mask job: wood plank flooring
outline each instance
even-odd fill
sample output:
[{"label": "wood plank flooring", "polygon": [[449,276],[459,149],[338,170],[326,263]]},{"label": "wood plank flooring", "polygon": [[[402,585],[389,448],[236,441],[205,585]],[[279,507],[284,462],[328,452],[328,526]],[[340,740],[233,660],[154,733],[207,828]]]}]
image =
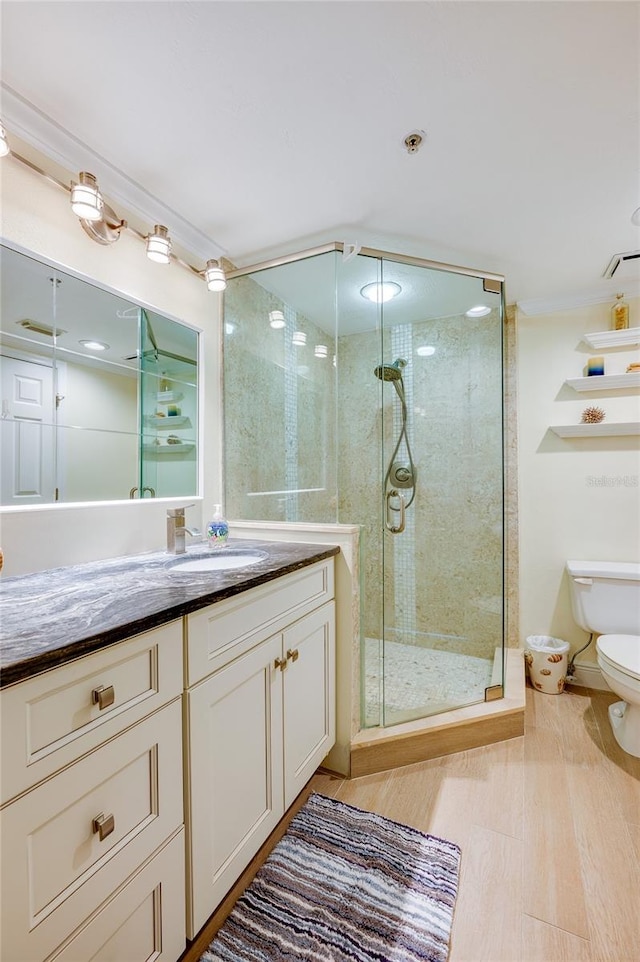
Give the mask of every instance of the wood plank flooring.
[{"label": "wood plank flooring", "polygon": [[314,789],[457,842],[462,848],[461,879],[453,926],[450,962],[640,962],[640,762],[620,750],[608,725],[607,707],[618,698],[613,693],[573,688],[556,697],[528,689],[524,737],[349,781],[318,774],[313,781]]},{"label": "wood plank flooring", "polygon": [[[349,780],[318,772],[309,788],[457,842],[462,850],[460,887],[455,913],[449,962],[640,962],[640,762],[620,750],[608,725],[607,707],[616,697],[612,693],[576,688],[554,697],[528,688],[524,737]],[[210,940],[230,909],[231,898],[212,919],[206,934]],[[182,959],[196,960],[207,943],[204,930],[199,945],[193,944]],[[246,885],[266,856],[266,849],[256,859],[236,892]]]}]

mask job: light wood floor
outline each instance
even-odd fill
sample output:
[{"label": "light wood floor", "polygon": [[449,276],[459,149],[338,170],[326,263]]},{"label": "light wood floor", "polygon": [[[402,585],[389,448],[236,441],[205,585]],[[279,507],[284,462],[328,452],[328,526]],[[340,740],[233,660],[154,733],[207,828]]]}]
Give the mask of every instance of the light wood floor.
[{"label": "light wood floor", "polygon": [[640,962],[640,761],[619,750],[610,730],[606,707],[617,698],[612,693],[575,688],[556,697],[528,689],[524,737],[349,781],[322,774],[314,776],[313,789],[457,842],[462,848],[461,879],[454,920],[450,962]]}]

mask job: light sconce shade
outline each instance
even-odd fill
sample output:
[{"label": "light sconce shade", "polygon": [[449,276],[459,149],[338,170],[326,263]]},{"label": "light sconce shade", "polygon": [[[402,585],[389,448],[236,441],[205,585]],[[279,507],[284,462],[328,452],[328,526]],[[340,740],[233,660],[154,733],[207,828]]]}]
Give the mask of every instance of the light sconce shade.
[{"label": "light sconce shade", "polygon": [[472,307],[465,312],[465,316],[473,318],[486,316],[491,313],[491,308],[486,305],[477,305]]},{"label": "light sconce shade", "polygon": [[171,240],[166,227],[162,225],[155,225],[153,233],[147,236],[146,241],[146,251],[148,258],[157,263],[166,264],[170,264]]},{"label": "light sconce shade", "polygon": [[227,285],[224,272],[220,266],[218,261],[210,258],[207,262],[204,274],[208,290],[214,292],[220,292],[225,290]]},{"label": "light sconce shade", "polygon": [[328,346],[321,344],[316,344],[314,351],[314,355],[318,358],[324,358],[328,357]]},{"label": "light sconce shade", "polygon": [[306,345],[307,337],[306,333],[301,331],[295,331],[292,336],[292,343],[297,346],[302,346]]},{"label": "light sconce shade", "polygon": [[79,177],[79,182],[72,184],[70,199],[72,210],[81,220],[96,221],[101,219],[104,205],[95,176],[87,172],[80,172]]},{"label": "light sconce shade", "polygon": [[360,291],[361,295],[365,298],[375,303],[383,303],[388,301],[397,296],[401,291],[401,286],[394,282],[374,282],[364,286]]},{"label": "light sconce shade", "polygon": [[284,313],[280,310],[274,310],[269,313],[269,322],[272,329],[281,329],[285,327],[285,320]]},{"label": "light sconce shade", "polygon": [[6,139],[6,135],[5,130],[2,124],[0,124],[0,157],[8,155],[10,151],[9,145]]}]

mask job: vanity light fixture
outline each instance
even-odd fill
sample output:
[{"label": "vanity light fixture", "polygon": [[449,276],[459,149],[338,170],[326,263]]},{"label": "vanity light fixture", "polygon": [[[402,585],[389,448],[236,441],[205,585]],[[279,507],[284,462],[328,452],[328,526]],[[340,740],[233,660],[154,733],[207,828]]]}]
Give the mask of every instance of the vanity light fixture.
[{"label": "vanity light fixture", "polygon": [[166,264],[170,264],[171,242],[167,227],[160,225],[155,225],[153,233],[148,235],[146,239],[146,252],[149,259],[157,263]]},{"label": "vanity light fixture", "polygon": [[223,270],[220,265],[218,260],[214,259],[208,259],[204,274],[208,290],[214,292],[220,292],[226,290],[226,278]]},{"label": "vanity light fixture", "polygon": [[373,282],[362,287],[360,293],[363,297],[375,303],[383,303],[388,301],[395,297],[400,293],[402,289],[400,285],[394,282]]},{"label": "vanity light fixture", "polygon": [[269,319],[270,327],[276,330],[285,328],[285,319],[283,311],[279,310],[274,310],[269,312]]},{"label": "vanity light fixture", "polygon": [[296,346],[305,346],[307,339],[307,334],[302,331],[295,331],[292,336],[292,343]]},{"label": "vanity light fixture", "polygon": [[88,350],[100,352],[109,349],[110,345],[100,341],[87,339],[80,339],[79,343]]},{"label": "vanity light fixture", "polygon": [[315,346],[314,353],[315,357],[320,358],[324,358],[328,357],[328,349],[327,345],[322,344],[318,344]]},{"label": "vanity light fixture", "polygon": [[486,316],[491,313],[491,307],[484,305],[480,304],[472,307],[465,312],[465,316],[472,318],[476,318]]},{"label": "vanity light fixture", "polygon": [[101,219],[104,203],[99,190],[96,178],[93,174],[86,172],[79,172],[79,183],[72,183],[70,201],[73,212],[82,220],[96,221]]},{"label": "vanity light fixture", "polygon": [[10,148],[8,143],[6,139],[6,135],[4,127],[0,122],[0,157],[7,156],[10,152]]}]

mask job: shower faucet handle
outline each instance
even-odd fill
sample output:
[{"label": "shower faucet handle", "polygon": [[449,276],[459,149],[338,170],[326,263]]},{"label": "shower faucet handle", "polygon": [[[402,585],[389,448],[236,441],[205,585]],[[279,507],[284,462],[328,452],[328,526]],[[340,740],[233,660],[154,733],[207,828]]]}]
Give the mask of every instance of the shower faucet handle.
[{"label": "shower faucet handle", "polygon": [[[404,496],[395,489],[390,489],[386,495],[386,514],[385,523],[388,530],[393,534],[397,534],[402,533],[405,529],[406,517]],[[394,524],[391,512],[400,513],[400,519],[398,525]],[[394,507],[391,502],[393,498],[397,498],[399,503],[399,507]]]}]

